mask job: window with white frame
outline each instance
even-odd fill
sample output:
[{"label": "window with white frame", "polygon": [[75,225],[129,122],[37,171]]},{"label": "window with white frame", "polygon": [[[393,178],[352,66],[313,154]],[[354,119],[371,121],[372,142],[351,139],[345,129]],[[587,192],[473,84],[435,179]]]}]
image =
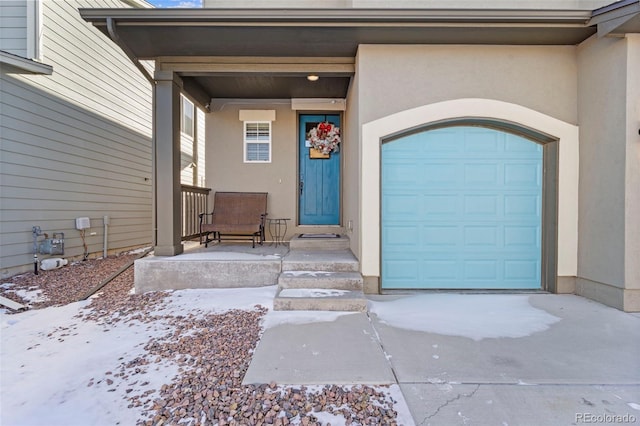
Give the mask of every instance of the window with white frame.
[{"label": "window with white frame", "polygon": [[271,163],[271,121],[244,121],[244,163]]},{"label": "window with white frame", "polygon": [[193,138],[194,134],[194,104],[188,99],[185,96],[181,95],[181,131],[183,134]]}]

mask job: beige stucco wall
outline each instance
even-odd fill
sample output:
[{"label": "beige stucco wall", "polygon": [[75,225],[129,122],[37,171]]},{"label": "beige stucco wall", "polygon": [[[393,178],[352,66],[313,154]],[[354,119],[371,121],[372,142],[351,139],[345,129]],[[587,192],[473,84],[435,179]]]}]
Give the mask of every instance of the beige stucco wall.
[{"label": "beige stucco wall", "polygon": [[344,115],[344,138],[349,143],[344,143],[342,152],[343,158],[343,198],[343,224],[346,232],[350,238],[352,252],[359,258],[361,251],[360,243],[361,227],[359,218],[360,214],[361,192],[361,155],[359,109],[359,78],[357,74],[352,78],[347,97],[347,108]]},{"label": "beige stucco wall", "polygon": [[624,287],[625,183],[626,97],[626,57],[627,43],[625,39],[613,38],[598,39],[594,37],[580,46],[578,55],[579,67],[579,108],[581,148],[580,157],[581,168],[580,179],[580,208],[579,229],[580,237],[579,262],[579,277],[621,288]]},{"label": "beige stucco wall", "polygon": [[[460,46],[361,46],[358,55],[357,72],[359,80],[362,156],[362,198],[361,227],[368,232],[361,234],[362,254],[360,258],[364,276],[379,276],[379,215],[370,214],[379,210],[379,152],[380,138],[414,127],[418,127],[435,121],[466,117],[482,117],[517,123],[555,137],[559,140],[558,275],[573,277],[577,272],[578,162],[577,95],[577,77],[576,49],[571,47]],[[370,102],[372,96],[385,102]]]},{"label": "beige stucco wall", "polygon": [[577,124],[577,113],[576,48],[571,46],[464,46],[420,45],[412,46],[362,45],[358,51],[358,72],[360,79],[360,94],[379,101],[363,103],[360,113],[363,123],[400,111],[442,101],[465,98],[481,98],[499,100],[524,106],[573,124]]},{"label": "beige stucco wall", "polygon": [[[274,100],[269,103],[238,100],[224,104],[217,110],[207,114],[206,129],[206,186],[212,188],[211,205],[213,205],[213,194],[217,191],[229,191],[268,192],[268,218],[289,218],[286,240],[296,233],[311,232],[342,232],[341,228],[297,226],[298,176],[297,120],[298,114],[306,112],[292,110],[290,100]],[[272,162],[265,164],[243,163],[243,123],[239,118],[239,110],[275,110],[276,119],[272,124]],[[348,143],[347,138],[343,138],[343,148]]]},{"label": "beige stucco wall", "polygon": [[581,45],[578,53],[579,75],[579,110],[581,147],[580,156],[580,214],[579,221],[580,243],[579,247],[577,289],[578,293],[616,307],[627,310],[640,310],[640,228],[638,221],[640,214],[640,154],[638,130],[640,126],[640,83],[637,76],[640,71],[640,47],[638,34],[623,38],[592,38]]},{"label": "beige stucco wall", "polygon": [[[640,290],[640,76],[640,34],[628,34],[627,39],[628,50],[627,63],[627,122],[625,186],[625,225],[626,229],[625,250],[625,264],[626,288]],[[636,295],[636,306],[640,309],[640,295]]]},{"label": "beige stucco wall", "polygon": [[[289,102],[283,101],[275,104],[225,104],[220,111],[215,111],[207,115],[205,152],[207,161],[206,180],[208,187],[212,188],[212,192],[224,191],[268,192],[268,208],[269,218],[295,218],[296,204],[295,196],[297,171],[296,148],[296,112],[292,111]],[[239,118],[240,109],[247,110],[276,110],[276,119],[272,124],[272,162],[265,164],[243,163],[243,123]]]}]

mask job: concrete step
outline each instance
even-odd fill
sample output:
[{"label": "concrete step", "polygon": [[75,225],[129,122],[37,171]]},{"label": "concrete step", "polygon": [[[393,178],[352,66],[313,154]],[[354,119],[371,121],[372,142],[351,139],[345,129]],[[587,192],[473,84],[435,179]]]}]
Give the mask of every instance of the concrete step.
[{"label": "concrete step", "polygon": [[274,310],[279,311],[307,310],[318,311],[338,311],[363,312],[367,310],[367,300],[362,291],[337,290],[327,289],[280,289],[274,300]]},{"label": "concrete step", "polygon": [[362,291],[363,287],[363,276],[358,272],[337,272],[315,271],[286,271],[280,274],[278,281],[280,288],[287,289],[302,289],[306,288],[350,290]]},{"label": "concrete step", "polygon": [[346,250],[350,248],[350,241],[348,236],[342,234],[337,238],[333,237],[327,238],[319,237],[323,234],[311,234],[314,235],[318,235],[318,237],[308,238],[303,238],[299,236],[303,234],[295,234],[289,242],[290,250]]},{"label": "concrete step", "polygon": [[338,272],[359,272],[359,263],[350,250],[292,250],[283,258],[282,265],[282,271],[315,271]]}]

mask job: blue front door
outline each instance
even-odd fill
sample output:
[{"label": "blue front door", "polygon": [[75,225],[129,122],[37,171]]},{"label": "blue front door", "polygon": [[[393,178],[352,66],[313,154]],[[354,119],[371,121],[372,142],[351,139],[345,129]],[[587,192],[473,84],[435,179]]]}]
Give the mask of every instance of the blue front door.
[{"label": "blue front door", "polygon": [[450,127],[416,133],[385,143],[382,148],[382,287],[388,289],[539,289],[541,285],[542,146],[522,137],[492,129],[477,127]]},{"label": "blue front door", "polygon": [[300,225],[339,225],[340,199],[340,152],[332,152],[327,159],[314,158],[310,157],[310,147],[306,137],[307,132],[321,122],[326,121],[340,127],[340,115],[300,115],[299,120],[299,221]]}]

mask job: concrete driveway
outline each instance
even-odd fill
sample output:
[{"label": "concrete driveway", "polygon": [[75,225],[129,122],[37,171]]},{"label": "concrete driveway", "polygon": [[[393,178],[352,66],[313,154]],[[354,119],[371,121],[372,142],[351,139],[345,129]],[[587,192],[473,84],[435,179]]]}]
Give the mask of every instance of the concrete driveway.
[{"label": "concrete driveway", "polygon": [[568,295],[530,294],[507,295],[487,294],[449,294],[433,293],[407,296],[371,296],[369,314],[351,314],[298,324],[281,324],[266,329],[245,379],[245,383],[277,381],[282,384],[362,383],[371,384],[398,384],[416,425],[521,425],[640,424],[640,316],[621,312],[581,297]]}]

